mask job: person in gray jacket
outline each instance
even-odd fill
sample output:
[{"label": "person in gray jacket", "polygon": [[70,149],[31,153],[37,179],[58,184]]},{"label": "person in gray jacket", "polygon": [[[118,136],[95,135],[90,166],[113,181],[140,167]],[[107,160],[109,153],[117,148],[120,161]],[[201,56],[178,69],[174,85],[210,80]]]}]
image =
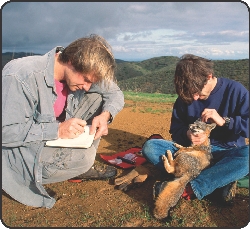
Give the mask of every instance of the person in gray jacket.
[{"label": "person in gray jacket", "polygon": [[[59,46],[42,56],[30,56],[13,60],[6,64],[2,72],[2,189],[17,201],[29,206],[52,208],[56,200],[48,194],[43,185],[75,178],[84,179],[99,179],[108,178],[116,175],[116,169],[111,166],[99,170],[94,165],[97,150],[101,136],[108,134],[108,125],[124,106],[124,95],[116,83],[114,74],[115,62],[110,46],[105,39],[97,35],[92,35],[75,40],[65,48]],[[46,141],[51,140],[78,137],[84,130],[84,125],[91,125],[90,134],[95,134],[93,145],[88,148],[70,148],[50,147],[46,146]]]}]

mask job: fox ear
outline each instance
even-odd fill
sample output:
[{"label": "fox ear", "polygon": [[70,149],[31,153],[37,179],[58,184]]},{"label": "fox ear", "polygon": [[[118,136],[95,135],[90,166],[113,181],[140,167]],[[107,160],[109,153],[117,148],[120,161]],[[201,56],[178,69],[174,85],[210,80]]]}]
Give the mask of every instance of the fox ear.
[{"label": "fox ear", "polygon": [[213,124],[209,124],[209,126],[210,130],[214,129],[216,127],[216,123],[211,123]]}]

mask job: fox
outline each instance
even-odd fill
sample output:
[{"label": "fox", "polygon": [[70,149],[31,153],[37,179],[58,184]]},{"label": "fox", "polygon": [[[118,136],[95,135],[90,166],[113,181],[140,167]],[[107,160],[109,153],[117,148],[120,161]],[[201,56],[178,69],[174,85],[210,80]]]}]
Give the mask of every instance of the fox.
[{"label": "fox", "polygon": [[189,125],[189,129],[191,130],[193,134],[201,133],[205,133],[207,137],[203,143],[199,145],[192,145],[188,147],[185,147],[174,142],[174,144],[178,149],[173,158],[171,151],[169,150],[165,151],[167,156],[162,155],[162,160],[165,168],[168,173],[175,175],[173,180],[163,182],[160,188],[160,192],[158,196],[154,196],[155,202],[153,212],[155,218],[160,219],[166,218],[168,214],[170,208],[175,206],[179,200],[184,191],[187,184],[201,173],[201,171],[209,167],[212,161],[211,147],[210,142],[209,136],[211,131],[216,127],[215,123],[208,124],[198,119],[194,123]]}]

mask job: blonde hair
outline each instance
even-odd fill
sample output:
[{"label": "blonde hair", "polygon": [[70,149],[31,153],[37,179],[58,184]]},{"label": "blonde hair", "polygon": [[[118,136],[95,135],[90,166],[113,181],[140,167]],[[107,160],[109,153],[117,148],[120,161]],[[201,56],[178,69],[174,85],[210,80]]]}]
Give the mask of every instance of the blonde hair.
[{"label": "blonde hair", "polygon": [[112,81],[116,81],[114,74],[116,66],[114,56],[113,56],[111,47],[108,43],[103,37],[93,34],[88,37],[79,38],[71,43],[60,53],[59,57],[59,61],[66,63],[70,62],[77,72],[84,74],[93,74],[97,82],[102,83],[108,83]]}]

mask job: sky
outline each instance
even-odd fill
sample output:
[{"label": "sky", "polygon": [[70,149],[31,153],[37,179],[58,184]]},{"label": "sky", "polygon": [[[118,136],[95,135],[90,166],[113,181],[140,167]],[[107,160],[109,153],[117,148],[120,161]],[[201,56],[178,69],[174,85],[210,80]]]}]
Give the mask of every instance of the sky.
[{"label": "sky", "polygon": [[249,59],[249,22],[248,1],[244,2],[148,2],[4,2],[1,8],[2,18],[2,52],[22,52],[44,54],[57,46],[66,46],[76,39],[93,34],[97,34],[104,37],[111,46],[115,58],[130,61],[139,61],[162,56],[174,56],[181,57],[185,52],[211,59]]}]

